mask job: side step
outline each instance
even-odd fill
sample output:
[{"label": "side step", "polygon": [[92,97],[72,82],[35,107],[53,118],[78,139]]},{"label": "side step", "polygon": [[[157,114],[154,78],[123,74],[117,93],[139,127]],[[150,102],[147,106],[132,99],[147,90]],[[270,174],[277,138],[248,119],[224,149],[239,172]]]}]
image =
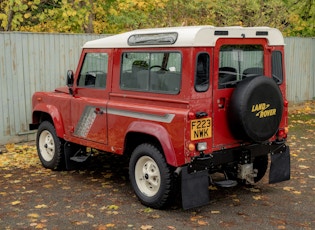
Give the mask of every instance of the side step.
[{"label": "side step", "polygon": [[64,150],[65,162],[66,170],[73,170],[77,168],[84,162],[93,154],[89,153],[85,153],[87,152],[79,145],[67,142],[66,142],[64,146]]},{"label": "side step", "polygon": [[221,180],[214,181],[212,177],[211,176],[210,174],[209,176],[211,185],[212,184],[220,187],[227,188],[233,187],[237,186],[238,182],[235,180],[233,180],[229,179],[225,171],[222,171],[224,172],[220,172],[224,175],[224,179],[220,178]]},{"label": "side step", "polygon": [[76,153],[75,156],[71,157],[70,156],[70,160],[80,163],[84,162],[92,155],[90,154],[89,154],[85,156],[81,155],[82,156],[76,156]]},{"label": "side step", "polygon": [[233,180],[227,180],[229,179],[221,181],[214,182],[214,184],[220,187],[226,188],[238,186],[236,185],[238,184],[237,181]]}]

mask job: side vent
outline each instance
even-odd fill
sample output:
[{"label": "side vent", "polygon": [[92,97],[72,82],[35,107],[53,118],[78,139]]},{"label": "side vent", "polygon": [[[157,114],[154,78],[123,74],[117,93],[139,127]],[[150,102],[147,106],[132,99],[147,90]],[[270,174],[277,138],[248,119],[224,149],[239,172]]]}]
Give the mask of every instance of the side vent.
[{"label": "side vent", "polygon": [[215,30],[214,35],[219,36],[228,36],[229,32],[228,34],[228,31],[216,31]]},{"label": "side vent", "polygon": [[268,36],[268,31],[256,31],[256,36]]}]

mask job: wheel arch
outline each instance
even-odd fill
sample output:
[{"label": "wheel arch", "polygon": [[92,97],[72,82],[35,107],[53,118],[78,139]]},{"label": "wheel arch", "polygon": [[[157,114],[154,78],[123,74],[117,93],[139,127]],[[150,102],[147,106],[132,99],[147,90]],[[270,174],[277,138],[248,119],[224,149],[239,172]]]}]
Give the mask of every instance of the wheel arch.
[{"label": "wheel arch", "polygon": [[136,121],[131,123],[126,132],[124,146],[124,155],[130,155],[133,150],[140,144],[145,142],[154,144],[164,155],[168,164],[172,166],[178,166],[178,164],[174,148],[170,137],[166,129],[162,126],[158,124],[147,122]]},{"label": "wheel arch", "polygon": [[53,106],[54,105],[39,104],[34,108],[32,116],[33,124],[37,124],[38,125],[44,121],[50,121],[54,126],[56,130],[56,133],[58,137],[63,138],[64,134],[65,133],[63,124],[62,117],[57,107]]}]

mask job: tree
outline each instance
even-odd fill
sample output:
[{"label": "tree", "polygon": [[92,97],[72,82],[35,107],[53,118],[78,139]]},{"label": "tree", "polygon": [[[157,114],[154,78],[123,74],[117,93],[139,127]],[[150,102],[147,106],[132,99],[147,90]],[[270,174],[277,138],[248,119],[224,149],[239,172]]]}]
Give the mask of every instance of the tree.
[{"label": "tree", "polygon": [[315,36],[315,1],[313,0],[287,0],[287,4],[289,12],[289,18],[287,23],[287,27],[286,31],[287,35],[292,36]]},{"label": "tree", "polygon": [[23,0],[2,0],[0,3],[0,30],[5,31],[58,32],[87,33],[117,33],[140,28],[191,25],[203,25],[208,24],[216,26],[266,26],[275,27],[281,30],[285,35],[294,36],[315,36],[315,5],[314,0],[193,0],[105,0],[33,0],[29,1]]}]

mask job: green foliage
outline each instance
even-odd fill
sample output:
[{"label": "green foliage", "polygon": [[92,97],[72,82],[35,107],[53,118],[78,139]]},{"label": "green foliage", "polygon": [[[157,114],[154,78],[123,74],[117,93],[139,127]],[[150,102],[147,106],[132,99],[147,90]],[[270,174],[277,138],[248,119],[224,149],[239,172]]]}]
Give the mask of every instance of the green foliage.
[{"label": "green foliage", "polygon": [[315,36],[315,1],[313,0],[299,0],[301,1],[293,0],[287,0],[287,5],[289,13],[288,26],[286,30],[287,35],[290,36]]},{"label": "green foliage", "polygon": [[286,36],[315,36],[315,5],[314,0],[209,0],[111,0],[104,1],[102,0],[33,0],[29,1],[23,0],[2,0],[0,3],[0,30],[7,31],[55,32],[90,33],[118,33],[124,31],[141,28],[156,27],[190,25],[203,25],[208,24],[218,26],[266,26],[279,28]]}]

